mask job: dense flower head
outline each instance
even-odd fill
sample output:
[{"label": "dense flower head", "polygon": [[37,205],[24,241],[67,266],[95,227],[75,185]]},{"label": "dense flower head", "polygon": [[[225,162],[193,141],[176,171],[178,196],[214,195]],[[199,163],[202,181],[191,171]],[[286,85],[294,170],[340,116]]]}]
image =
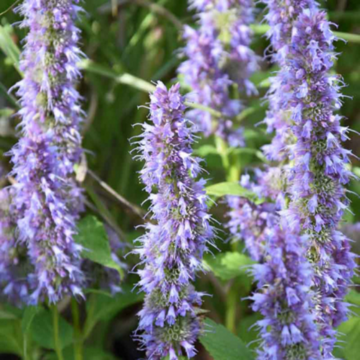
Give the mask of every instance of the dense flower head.
[{"label": "dense flower head", "polygon": [[292,21],[291,40],[282,61],[276,93],[280,110],[287,115],[289,123],[288,129],[294,139],[291,145],[290,157],[293,165],[291,171],[289,192],[291,196],[290,207],[282,212],[282,216],[286,217],[292,232],[306,234],[308,257],[314,267],[313,290],[315,294],[317,312],[316,316],[322,338],[322,353],[325,358],[330,358],[336,339],[335,327],[345,320],[347,315],[347,307],[343,299],[348,290],[355,267],[354,257],[351,253],[348,239],[336,229],[348,204],[344,186],[349,180],[351,174],[345,165],[349,162],[350,151],[343,148],[341,143],[347,139],[347,129],[340,125],[341,117],[333,113],[341,107],[341,96],[339,92],[342,82],[338,76],[329,74],[335,57],[333,43],[335,38],[326,19],[326,14],[318,9],[316,3],[312,1],[306,6],[294,4],[295,12],[299,15]]},{"label": "dense flower head", "polygon": [[185,108],[183,98],[179,92],[179,84],[175,85],[169,91],[160,81],[151,97],[150,112],[150,124],[146,123],[142,125],[144,130],[138,149],[140,154],[137,159],[145,160],[145,165],[141,173],[141,178],[149,195],[152,222],[145,225],[146,233],[139,240],[141,246],[134,251],[140,255],[144,268],[137,271],[141,278],[139,285],[145,293],[145,307],[140,311],[139,338],[145,348],[149,359],[159,360],[166,356],[173,360],[185,355],[189,358],[195,355],[194,344],[201,330],[201,322],[198,312],[203,294],[195,291],[191,283],[195,278],[197,271],[201,269],[201,259],[213,237],[213,229],[209,223],[210,217],[207,212],[206,195],[204,188],[205,180],[195,180],[201,171],[199,159],[192,156],[192,144],[194,140],[194,125],[183,117]]},{"label": "dense flower head", "polygon": [[76,245],[73,239],[75,232],[75,220],[81,207],[81,193],[75,181],[74,166],[79,160],[81,153],[79,127],[82,115],[79,105],[79,95],[73,85],[80,75],[76,64],[79,59],[80,51],[77,46],[80,31],[75,27],[74,22],[80,9],[77,5],[78,0],[25,0],[18,10],[25,16],[22,26],[29,29],[20,65],[24,78],[18,85],[21,107],[19,114],[21,118],[21,136],[18,143],[12,150],[13,174],[17,183],[12,187],[14,201],[12,211],[16,213],[19,238],[28,248],[28,255],[35,269],[30,278],[33,285],[30,302],[35,303],[46,298],[51,302],[57,302],[64,294],[76,295],[81,293],[82,276],[79,267],[80,246]]},{"label": "dense flower head", "polygon": [[264,121],[266,123],[268,133],[275,132],[274,136],[270,144],[263,147],[264,152],[270,161],[282,161],[287,160],[292,157],[292,146],[295,140],[293,135],[289,129],[291,121],[289,114],[282,106],[288,99],[288,93],[284,91],[282,85],[284,81],[283,76],[287,76],[281,70],[285,63],[291,47],[291,40],[293,23],[301,12],[303,8],[315,6],[314,0],[288,0],[281,2],[274,0],[262,0],[263,4],[267,5],[268,11],[265,18],[270,26],[267,36],[270,40],[272,51],[271,56],[271,60],[279,66],[280,70],[275,76],[270,78],[270,88],[268,92],[269,109],[266,117]]},{"label": "dense flower head", "polygon": [[253,5],[251,0],[230,0],[218,2],[220,1],[193,1],[190,7],[195,7],[198,12],[199,26],[196,30],[186,26],[184,30],[184,37],[186,45],[182,52],[188,59],[179,67],[179,72],[193,91],[191,100],[197,103],[211,107],[223,114],[222,118],[214,119],[211,114],[198,110],[193,110],[188,114],[207,136],[215,133],[228,141],[231,146],[243,146],[242,128],[234,129],[234,125],[231,119],[240,112],[242,106],[239,100],[231,97],[231,87],[236,86],[239,91],[248,95],[256,94],[256,89],[249,79],[252,74],[257,68],[257,57],[250,48],[252,33],[249,26],[253,19]]},{"label": "dense flower head", "polygon": [[257,322],[262,338],[262,342],[258,351],[258,359],[265,360],[288,360],[311,359],[316,360],[325,359],[321,356],[319,336],[315,320],[312,286],[313,269],[306,257],[306,237],[300,237],[292,234],[289,230],[286,223],[278,223],[277,225],[266,229],[266,247],[264,255],[266,261],[261,264],[254,265],[252,272],[257,283],[258,291],[251,296],[253,303],[252,307],[254,311],[259,311],[265,318]]}]

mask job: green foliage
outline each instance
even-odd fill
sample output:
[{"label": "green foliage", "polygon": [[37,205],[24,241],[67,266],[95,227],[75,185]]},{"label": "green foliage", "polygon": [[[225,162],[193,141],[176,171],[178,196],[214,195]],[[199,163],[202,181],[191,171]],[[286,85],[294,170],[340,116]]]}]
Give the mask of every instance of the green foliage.
[{"label": "green foliage", "polygon": [[[147,196],[138,180],[138,172],[143,164],[132,160],[130,138],[139,135],[141,128],[133,124],[145,123],[148,110],[140,107],[149,101],[148,92],[154,88],[152,81],[162,80],[167,86],[177,80],[176,68],[182,60],[177,52],[183,45],[179,28],[182,23],[194,26],[193,14],[186,9],[187,1],[156,0],[152,1],[118,1],[117,15],[111,11],[113,0],[87,0],[82,3],[86,12],[78,22],[82,32],[81,48],[88,57],[79,63],[84,76],[78,88],[84,99],[83,108],[87,113],[82,132],[87,158],[84,174],[88,168],[138,209]],[[75,356],[78,345],[83,347],[82,360],[131,360],[144,357],[142,353],[134,355],[136,344],[127,353],[115,354],[115,344],[132,344],[131,336],[137,325],[137,316],[142,298],[133,288],[139,277],[131,273],[126,278],[111,256],[109,240],[103,224],[111,226],[126,244],[126,252],[130,252],[136,238],[142,234],[143,228],[133,229],[144,222],[137,211],[114,198],[87,173],[82,182],[87,194],[87,210],[78,224],[77,242],[84,247],[83,257],[99,265],[115,269],[121,273],[123,292],[115,296],[100,288],[85,289],[86,300],[78,303],[79,309],[78,320],[71,312],[69,299],[65,299],[59,306],[62,315],[59,320],[59,334],[64,360],[80,360]],[[199,290],[214,296],[205,298],[204,308],[212,317],[224,322],[231,332],[209,320],[205,321],[207,331],[201,339],[209,355],[200,351],[196,358],[218,360],[255,359],[246,345],[257,338],[256,326],[248,330],[260,317],[249,309],[249,301],[240,301],[251,292],[251,279],[247,273],[252,262],[246,254],[241,252],[241,243],[221,242],[229,237],[228,231],[220,232],[216,245],[221,251],[213,250],[215,256],[206,256],[204,263],[210,274],[199,277],[196,286]],[[243,126],[246,147],[237,149],[228,147],[212,138],[200,139],[194,153],[206,160],[203,165],[208,174],[203,175],[208,181],[207,194],[218,201],[211,209],[214,218],[221,223],[228,221],[224,215],[228,209],[221,198],[230,195],[242,196],[256,203],[263,201],[238,184],[239,176],[265,164],[266,160],[261,151],[261,146],[270,141],[272,134],[267,134],[264,125],[254,126],[263,120],[266,109],[261,100],[270,86],[270,79],[278,68],[265,64],[252,78],[260,92],[259,96],[243,101],[244,109],[234,120],[237,126]],[[0,307],[0,354],[12,353],[24,360],[59,360],[54,348],[53,319],[49,309],[32,307],[20,309],[5,305]],[[18,26],[10,26],[21,20],[21,16],[10,11],[0,16],[0,160],[6,174],[12,167],[5,155],[15,143],[18,103],[16,93],[7,91],[23,77],[19,68],[19,57],[26,31]],[[336,72],[344,76],[344,82],[349,85],[342,91],[355,100],[344,98],[344,106],[341,111],[348,120],[345,125],[360,131],[359,113],[360,109],[360,65],[358,60],[360,52],[358,29],[360,6],[358,1],[345,1],[329,0],[320,4],[328,10],[331,21],[339,22],[339,36],[348,40],[348,44],[338,42],[336,51],[342,54],[337,61]],[[341,334],[336,356],[345,360],[358,360],[360,323],[357,317],[353,317],[338,328]],[[266,25],[255,24],[253,28],[255,33],[253,48],[260,57],[269,45],[263,34],[268,30]],[[346,222],[360,221],[360,199],[349,192],[353,214],[346,214]],[[355,288],[347,297],[354,313],[360,315],[360,294]],[[130,255],[125,260],[130,271],[139,260],[136,256]],[[359,156],[359,148],[355,135],[347,145]],[[9,8],[15,0],[1,0],[0,13]],[[360,192],[360,184],[353,180],[349,190]],[[353,170],[355,174],[360,175],[359,161],[355,159]],[[354,243],[354,251],[360,253],[359,241]],[[1,176],[1,186],[9,185],[8,181]],[[187,107],[198,107],[202,105],[187,103]],[[184,86],[181,90],[185,93],[192,90]],[[263,12],[259,9],[257,20],[261,19]],[[213,117],[219,116],[218,111],[212,110]]]},{"label": "green foliage", "polygon": [[[34,317],[30,325],[30,330],[33,340],[39,345],[44,348],[49,349],[55,349],[54,334],[53,317],[50,311],[46,309],[41,309]],[[64,348],[72,343],[73,339],[73,328],[67,321],[60,317],[59,324],[59,335],[61,347]]]},{"label": "green foliage", "polygon": [[230,195],[239,196],[244,197],[250,199],[255,199],[258,197],[254,193],[244,188],[237,183],[227,182],[217,184],[208,186],[207,185],[206,190],[207,194],[212,196],[219,197]]},{"label": "green foliage", "polygon": [[99,221],[93,216],[88,216],[79,221],[78,226],[78,233],[75,238],[76,242],[83,246],[84,250],[82,252],[83,257],[101,265],[117,270],[120,274],[120,276],[123,276],[123,269],[112,259],[110,246],[107,234],[103,224]]},{"label": "green foliage", "polygon": [[255,264],[247,255],[235,252],[228,252],[219,254],[214,257],[209,255],[204,262],[207,267],[218,277],[222,280],[230,280],[237,277],[242,276],[248,276],[249,265]]},{"label": "green foliage", "polygon": [[86,338],[89,335],[96,324],[100,321],[106,321],[110,319],[118,313],[123,309],[142,300],[142,296],[132,291],[127,287],[125,287],[122,292],[112,297],[104,294],[99,293],[95,293],[91,295],[86,305],[87,313],[87,318],[84,327],[84,332]]},{"label": "green foliage", "polygon": [[224,326],[217,324],[213,321],[209,319],[206,319],[205,324],[205,333],[200,339],[201,342],[213,358],[215,360],[254,360],[255,358],[250,350],[246,346],[239,337],[236,336],[226,329]]}]

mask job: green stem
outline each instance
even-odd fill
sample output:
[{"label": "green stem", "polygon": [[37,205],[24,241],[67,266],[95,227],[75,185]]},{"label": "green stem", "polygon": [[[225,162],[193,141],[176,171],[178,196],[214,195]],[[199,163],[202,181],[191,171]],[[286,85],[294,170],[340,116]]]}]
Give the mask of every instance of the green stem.
[{"label": "green stem", "polygon": [[53,325],[54,339],[55,351],[57,355],[58,360],[64,360],[64,358],[62,352],[61,343],[59,335],[59,313],[56,305],[52,305],[51,307],[53,318]]},{"label": "green stem", "polygon": [[238,301],[239,301],[237,288],[235,283],[232,283],[228,293],[227,295],[226,306],[226,315],[225,324],[228,330],[235,334],[236,334],[236,316]]},{"label": "green stem", "polygon": [[74,352],[75,360],[83,360],[83,349],[82,338],[80,322],[80,317],[79,308],[78,304],[76,300],[72,298],[71,303],[73,321],[74,329]]}]

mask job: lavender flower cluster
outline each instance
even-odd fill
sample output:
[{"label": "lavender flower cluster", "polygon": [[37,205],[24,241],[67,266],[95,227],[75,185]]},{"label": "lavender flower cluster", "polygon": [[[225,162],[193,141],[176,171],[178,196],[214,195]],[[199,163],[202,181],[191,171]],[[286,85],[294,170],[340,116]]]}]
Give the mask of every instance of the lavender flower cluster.
[{"label": "lavender flower cluster", "polygon": [[160,81],[151,97],[150,112],[151,124],[143,124],[144,133],[138,144],[138,160],[145,160],[145,165],[141,173],[141,178],[149,195],[152,222],[145,225],[146,234],[138,240],[142,245],[134,251],[139,254],[144,268],[137,271],[141,278],[139,285],[145,293],[144,307],[140,312],[139,337],[145,348],[148,359],[161,359],[167,356],[173,360],[184,354],[189,358],[195,355],[194,344],[201,330],[201,320],[198,314],[203,294],[196,291],[191,283],[202,266],[202,257],[213,237],[213,230],[210,224],[210,217],[207,212],[206,195],[204,188],[205,180],[195,180],[201,171],[199,159],[192,156],[192,144],[194,140],[194,125],[184,118],[184,98],[180,95],[178,83],[169,90]]},{"label": "lavender flower cluster", "polygon": [[347,139],[347,129],[340,125],[341,117],[333,113],[341,107],[341,96],[339,92],[342,83],[340,77],[328,74],[335,58],[333,43],[335,39],[325,13],[319,10],[314,3],[312,7],[303,9],[293,26],[292,39],[293,44],[288,55],[286,65],[289,100],[283,105],[290,112],[293,123],[292,131],[297,140],[294,147],[294,164],[291,190],[291,204],[285,215],[293,225],[294,230],[300,225],[302,231],[307,234],[309,258],[315,269],[314,287],[317,294],[319,312],[318,321],[323,338],[323,353],[325,357],[330,356],[336,340],[334,328],[347,318],[347,305],[342,301],[347,292],[355,268],[354,257],[350,252],[349,241],[337,229],[343,214],[348,205],[344,185],[348,183],[351,173],[345,168],[349,160],[350,151],[343,148],[341,143]]},{"label": "lavender flower cluster", "polygon": [[[341,106],[341,78],[330,73],[336,56],[333,43],[336,39],[324,14],[314,0],[262,0],[268,7],[266,19],[270,25],[269,35],[273,52],[271,58],[281,68],[272,80],[268,95],[269,107],[265,121],[269,132],[276,131],[272,142],[263,149],[267,158],[280,164],[256,171],[254,183],[247,174],[241,178],[241,185],[265,201],[257,203],[238,197],[228,197],[230,219],[227,226],[234,239],[244,240],[246,249],[257,263],[251,271],[256,283],[256,292],[251,296],[253,309],[265,317],[257,322],[262,340],[257,352],[259,359],[289,360],[310,359],[331,359],[336,340],[336,327],[348,317],[348,306],[344,301],[355,270],[355,256],[351,253],[349,240],[339,229],[342,217],[349,204],[345,188],[352,175],[347,166],[351,152],[342,147],[347,138],[347,128],[341,126],[341,117],[335,113]],[[195,343],[202,330],[201,305],[204,294],[195,290],[193,283],[202,266],[202,259],[215,235],[206,203],[205,180],[198,178],[202,172],[201,159],[194,157],[192,148],[199,126],[206,136],[216,134],[233,146],[244,145],[240,129],[234,129],[232,119],[243,106],[232,91],[252,95],[257,91],[249,79],[257,67],[257,58],[250,48],[253,5],[251,0],[192,0],[191,7],[197,10],[199,29],[185,28],[184,37],[187,43],[183,51],[187,59],[178,70],[193,91],[193,101],[218,111],[223,115],[215,120],[207,111],[195,110],[187,112],[192,121],[185,119],[185,107],[178,83],[168,90],[160,81],[151,95],[150,123],[142,124],[143,133],[137,143],[138,159],[146,162],[139,175],[149,196],[151,216],[134,252],[140,256],[139,287],[146,295],[136,335],[150,360],[190,358],[196,355]],[[16,303],[21,300],[33,304],[46,300],[56,304],[64,295],[82,296],[82,288],[93,281],[118,293],[118,273],[109,269],[89,281],[84,274],[91,272],[91,265],[80,258],[81,247],[75,243],[76,223],[83,205],[82,192],[75,180],[74,169],[82,154],[79,128],[83,115],[79,105],[80,96],[74,87],[80,76],[77,64],[81,55],[78,46],[79,32],[74,23],[79,13],[78,0],[26,0],[18,9],[25,18],[21,25],[29,30],[20,66],[25,78],[17,85],[21,108],[21,138],[12,151],[14,186],[0,191],[0,284],[4,293]],[[124,267],[116,254],[122,245],[117,237],[111,244],[114,261]],[[31,274],[19,274],[19,268]]]},{"label": "lavender flower cluster", "polygon": [[47,298],[50,302],[56,302],[66,294],[80,295],[83,279],[79,264],[81,247],[74,242],[75,222],[82,203],[82,196],[74,178],[74,167],[79,161],[81,153],[79,127],[83,115],[79,106],[79,95],[73,85],[79,77],[79,70],[76,64],[81,53],[78,47],[79,30],[75,27],[74,22],[80,9],[73,0],[56,1],[52,0],[26,0],[18,9],[25,18],[22,26],[30,29],[20,64],[24,78],[18,85],[21,108],[19,114],[22,119],[21,125],[21,138],[11,152],[14,168],[12,174],[17,182],[11,189],[13,200],[10,211],[15,214],[19,241],[26,245],[31,263],[34,267],[34,273],[29,276],[32,292],[29,302],[36,303]]},{"label": "lavender flower cluster", "polygon": [[[263,338],[263,346],[258,358],[295,359],[303,358],[330,359],[336,340],[336,327],[347,318],[348,306],[342,301],[351,283],[355,267],[354,256],[350,251],[349,240],[338,231],[340,220],[348,204],[344,187],[351,175],[345,166],[349,161],[350,152],[341,147],[341,142],[347,140],[346,129],[340,125],[341,117],[333,113],[341,107],[340,78],[329,74],[335,55],[333,51],[334,36],[326,19],[326,14],[318,9],[316,2],[312,1],[278,3],[273,1],[266,1],[269,8],[268,21],[272,26],[270,32],[273,48],[278,51],[274,57],[281,69],[273,80],[269,96],[270,108],[266,120],[269,130],[276,129],[276,134],[272,143],[264,149],[270,159],[281,161],[289,175],[284,196],[290,200],[290,205],[282,208],[279,228],[265,228],[267,240],[260,239],[265,245],[265,264],[253,268],[260,292],[254,295],[254,309],[259,309],[266,319],[258,322]],[[296,295],[307,308],[293,308],[294,303],[288,298],[282,310],[276,301],[271,300],[271,296],[276,296],[286,289],[287,284],[292,284],[305,293]],[[277,326],[288,326],[289,319],[282,319],[290,310],[293,314],[289,321],[294,322],[294,312],[298,322],[301,315],[306,317],[306,328],[298,327],[298,340],[290,342],[288,337],[292,332]],[[312,280],[306,284],[301,281],[305,271]],[[276,274],[282,267],[284,274],[272,277],[268,275],[271,271]],[[297,243],[296,252],[287,247]],[[286,233],[286,243],[281,244],[282,238]],[[283,264],[279,259],[280,248]],[[253,237],[252,242],[260,240]],[[287,265],[286,259],[292,259]]]},{"label": "lavender flower cluster", "polygon": [[226,140],[232,146],[244,146],[242,128],[234,129],[232,118],[240,112],[242,106],[240,100],[231,98],[231,88],[235,87],[239,91],[248,95],[256,94],[256,89],[249,78],[257,68],[257,58],[250,46],[252,32],[249,26],[253,19],[253,11],[252,0],[244,0],[210,1],[193,1],[191,6],[197,10],[199,21],[199,28],[195,30],[187,25],[184,30],[184,37],[186,44],[183,52],[187,59],[179,68],[179,73],[184,77],[185,83],[189,85],[193,91],[191,100],[219,111],[223,116],[215,120],[210,113],[200,110],[191,110],[188,115],[207,136],[215,134]]},{"label": "lavender flower cluster", "polygon": [[306,237],[300,237],[290,233],[287,222],[278,223],[274,226],[265,228],[266,243],[265,260],[262,264],[255,265],[252,270],[254,278],[257,282],[258,291],[250,298],[254,301],[252,307],[254,311],[259,311],[265,318],[257,322],[262,339],[261,345],[258,350],[258,359],[282,359],[287,360],[310,359],[324,359],[321,355],[318,330],[315,321],[314,306],[314,295],[312,289],[313,270],[306,258]]}]

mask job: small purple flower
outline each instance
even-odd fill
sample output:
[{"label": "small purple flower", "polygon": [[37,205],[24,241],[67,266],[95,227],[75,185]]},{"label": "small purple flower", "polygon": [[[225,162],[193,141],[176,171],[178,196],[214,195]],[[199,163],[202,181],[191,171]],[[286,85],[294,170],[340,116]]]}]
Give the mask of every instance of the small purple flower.
[{"label": "small purple flower", "polygon": [[21,26],[29,29],[19,68],[24,72],[24,79],[18,84],[21,107],[19,114],[21,118],[21,136],[18,143],[11,152],[14,169],[12,173],[16,181],[11,190],[14,201],[10,210],[15,213],[20,241],[27,246],[29,258],[35,269],[30,278],[32,293],[29,302],[34,303],[47,299],[51,302],[57,302],[65,295],[81,295],[83,278],[79,265],[81,247],[74,243],[73,236],[76,231],[75,222],[82,203],[82,194],[75,181],[74,167],[79,161],[81,153],[81,137],[79,131],[79,124],[82,118],[82,112],[79,106],[79,95],[75,89],[74,85],[80,74],[76,64],[81,53],[78,47],[79,32],[74,23],[80,10],[77,0],[49,1],[42,0],[26,0],[18,9],[25,18]]},{"label": "small purple flower", "polygon": [[205,185],[205,180],[195,180],[201,171],[199,159],[192,156],[192,144],[194,140],[194,125],[182,117],[185,110],[183,97],[179,94],[179,84],[175,85],[169,91],[160,81],[153,94],[151,94],[150,117],[152,124],[143,124],[144,132],[138,144],[138,160],[145,160],[145,165],[141,173],[141,178],[149,195],[152,222],[145,225],[146,234],[137,240],[142,244],[134,252],[140,255],[142,268],[138,273],[141,279],[139,283],[141,290],[145,292],[145,304],[139,314],[140,318],[138,336],[146,351],[148,359],[159,360],[167,356],[174,360],[181,356],[193,357],[196,353],[194,345],[201,330],[201,320],[198,315],[198,308],[201,304],[202,293],[196,292],[192,284],[198,271],[202,268],[202,257],[213,237],[213,230],[210,224],[210,216],[207,212]]},{"label": "small purple flower", "polygon": [[179,67],[179,72],[193,91],[191,100],[219,111],[223,114],[223,118],[215,119],[208,112],[193,110],[188,114],[204,133],[206,137],[214,133],[227,140],[231,146],[243,146],[242,128],[234,129],[231,119],[241,111],[242,106],[239,100],[232,99],[230,95],[230,87],[236,85],[237,89],[248,96],[258,93],[249,78],[258,67],[256,54],[250,49],[252,34],[249,26],[253,19],[253,4],[251,0],[228,0],[220,2],[214,1],[192,1],[191,7],[195,7],[198,12],[199,28],[195,30],[187,26],[184,30],[184,37],[186,45],[182,52],[188,59]]}]

